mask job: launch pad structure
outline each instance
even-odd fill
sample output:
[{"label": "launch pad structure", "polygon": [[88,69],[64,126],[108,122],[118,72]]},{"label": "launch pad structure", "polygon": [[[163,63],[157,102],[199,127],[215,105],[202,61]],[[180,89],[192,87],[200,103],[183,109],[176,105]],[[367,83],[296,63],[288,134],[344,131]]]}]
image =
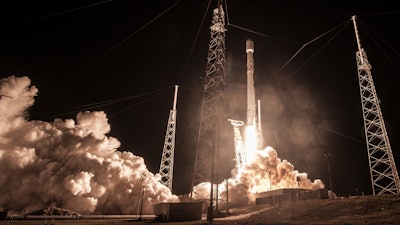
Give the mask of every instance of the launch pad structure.
[{"label": "launch pad structure", "polygon": [[[191,183],[191,197],[193,193],[195,185],[205,182],[211,182],[210,195],[210,209],[212,204],[214,193],[213,185],[216,181],[215,173],[216,167],[215,162],[220,146],[220,134],[222,124],[226,121],[225,114],[225,33],[225,15],[222,5],[222,0],[218,0],[218,8],[213,10],[213,17],[210,29],[210,39],[206,72],[203,78],[204,86],[199,129],[193,175]],[[368,61],[366,53],[361,46],[356,23],[356,17],[352,16],[358,48],[356,58],[361,100],[371,179],[373,195],[388,194],[400,194],[400,183],[397,170],[390,145],[383,118],[371,73],[371,66]],[[255,148],[260,150],[263,146],[261,126],[260,105],[260,99],[256,107],[254,84],[254,42],[247,38],[246,43],[247,67],[247,119],[246,126],[254,126],[257,142]],[[175,93],[174,107],[171,111],[165,139],[162,163],[160,167],[160,173],[163,178],[163,183],[172,190],[173,164],[173,153],[175,133],[176,115],[176,95]],[[234,138],[236,167],[241,168],[248,160],[240,129],[244,122],[239,120],[228,119],[233,127]]]}]

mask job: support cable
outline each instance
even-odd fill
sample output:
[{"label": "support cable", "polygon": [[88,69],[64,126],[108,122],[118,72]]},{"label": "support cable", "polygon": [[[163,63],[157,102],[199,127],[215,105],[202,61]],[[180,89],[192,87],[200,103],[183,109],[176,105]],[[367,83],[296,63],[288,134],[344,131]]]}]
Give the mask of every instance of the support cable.
[{"label": "support cable", "polygon": [[117,98],[98,102],[86,104],[78,106],[72,107],[78,109],[71,111],[49,116],[44,117],[47,118],[52,118],[80,112],[90,110],[88,109],[93,109],[111,105],[122,102],[149,95],[151,95],[151,96],[137,103],[115,113],[110,116],[113,116],[127,110],[137,106],[145,102],[149,101],[149,100],[162,94],[171,89],[171,86],[164,88],[144,93],[132,96],[124,97]]},{"label": "support cable", "polygon": [[211,1],[213,0],[209,0],[208,4],[203,16],[201,23],[197,32],[196,36],[189,53],[189,59],[190,57],[191,56],[198,39],[198,37],[202,28],[203,27],[206,16],[210,7]]},{"label": "support cable", "polygon": [[169,90],[165,90],[161,92],[160,92],[149,97],[137,103],[125,108],[126,109],[123,109],[115,113],[111,114],[111,116],[109,117],[111,117],[115,116],[119,114],[135,107],[142,104],[143,103],[149,101],[149,100],[161,95],[162,94],[168,91]]},{"label": "support cable", "polygon": [[276,37],[259,32],[252,30],[236,25],[230,23],[228,11],[227,0],[225,2],[226,16],[227,26],[231,26],[231,27],[245,31],[251,33],[264,37],[265,37],[277,40],[286,42],[290,42],[288,40],[281,38]]},{"label": "support cable", "polygon": [[31,23],[40,20],[45,19],[51,17],[57,16],[68,13],[77,11],[83,9],[95,6],[106,3],[113,1],[111,0],[107,0],[103,1],[100,2],[96,3],[95,3],[88,5],[72,9],[66,10],[61,12],[55,13],[40,17],[35,17],[37,18],[30,19],[12,24],[8,25],[4,26],[6,27],[9,27],[18,25],[26,23]]},{"label": "support cable", "polygon": [[296,73],[300,71],[303,66],[309,62],[324,48],[341,32],[350,22],[351,21],[347,21],[337,33],[333,36],[320,48],[311,56],[294,72],[289,75],[288,80],[292,78]]},{"label": "support cable", "polygon": [[[126,101],[128,101],[137,98],[148,95],[152,95],[151,96],[137,103],[110,115],[110,117],[114,116],[125,111],[140,105],[170,90],[173,86],[168,86],[168,87],[151,91],[131,96],[117,98],[91,103],[86,104],[73,107],[73,108],[77,109],[75,110],[45,117],[46,118],[52,118],[80,112],[90,110],[88,109],[93,109],[111,105]],[[184,89],[198,93],[202,93],[202,90],[197,89],[188,87],[178,86],[182,89]],[[8,96],[2,95],[1,97],[10,97]]]},{"label": "support cable", "polygon": [[229,25],[230,23],[228,11],[227,0],[224,1],[225,5],[225,11],[227,24]]},{"label": "support cable", "polygon": [[102,54],[95,58],[92,62],[88,64],[76,73],[77,74],[72,75],[65,80],[68,80],[81,73],[95,64],[100,60],[113,51],[119,47],[134,36],[136,35],[155,21],[182,1],[183,0],[178,0],[172,5],[145,24],[137,30],[119,42],[111,48]]},{"label": "support cable", "polygon": [[167,87],[165,88],[164,88],[147,92],[131,96],[116,98],[108,100],[86,104],[78,106],[73,107],[75,108],[96,108],[113,104],[137,98],[155,93],[164,92],[162,91],[167,90],[171,88],[172,87]]},{"label": "support cable", "polygon": [[350,22],[347,20],[329,30],[326,32],[320,35],[308,42],[302,45],[302,47],[290,58],[289,59],[276,73],[277,76],[293,59],[305,48],[305,47],[321,38],[339,27],[346,23],[346,25]]},{"label": "support cable", "polygon": [[285,42],[289,42],[288,40],[281,38],[276,37],[269,35],[259,32],[252,30],[236,25],[229,23],[228,26],[230,26],[234,28],[240,29],[241,30],[246,31],[250,33],[257,34],[257,35],[273,39]]},{"label": "support cable", "polygon": [[373,36],[374,35],[383,43],[391,49],[398,55],[400,56],[400,52],[399,52],[385,41],[376,33],[370,28],[368,27],[364,24],[360,23],[360,21],[358,21],[358,23],[366,32],[366,33],[376,45],[380,50],[385,57],[395,68],[399,73],[400,71],[400,69],[396,64],[389,56],[384,50],[382,47],[376,40]]},{"label": "support cable", "polygon": [[357,17],[363,16],[361,17],[367,16],[371,16],[382,15],[386,15],[400,13],[399,9],[398,11],[392,11],[384,12],[376,13],[372,13],[360,15]]},{"label": "support cable", "polygon": [[322,128],[326,130],[327,131],[332,133],[343,137],[356,142],[364,145],[367,143],[363,141],[358,139],[337,131],[327,127],[320,124],[317,124],[317,126]]},{"label": "support cable", "polygon": [[282,38],[275,37],[267,34],[263,34],[263,33],[248,29],[231,23],[229,19],[228,8],[228,4],[226,0],[225,2],[226,18],[227,26],[230,26],[237,29],[245,31],[251,33],[256,34],[263,37],[270,38],[281,41],[287,42],[289,41]]}]

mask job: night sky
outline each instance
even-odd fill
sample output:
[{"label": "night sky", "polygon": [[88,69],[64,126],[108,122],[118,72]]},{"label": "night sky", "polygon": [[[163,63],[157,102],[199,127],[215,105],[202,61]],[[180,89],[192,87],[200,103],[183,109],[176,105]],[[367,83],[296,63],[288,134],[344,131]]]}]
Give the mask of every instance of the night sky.
[{"label": "night sky", "polygon": [[[190,0],[173,1],[169,0],[127,0],[99,1],[89,0],[29,1],[18,0],[0,3],[0,77],[17,76],[28,76],[39,90],[35,105],[27,111],[30,120],[52,121],[56,118],[75,118],[77,112],[87,110],[101,110],[107,113],[111,127],[110,136],[116,137],[122,144],[120,151],[129,151],[143,157],[150,171],[158,173],[169,111],[172,107],[174,86],[179,84],[175,159],[174,194],[189,193],[195,154],[202,94],[202,77],[205,73],[212,11],[218,2],[213,0],[207,12],[208,1]],[[252,38],[255,45],[255,85],[257,98],[261,100],[262,122],[265,144],[274,147],[281,158],[290,161],[299,172],[307,172],[310,179],[320,179],[329,187],[327,163],[324,153],[330,153],[333,190],[339,195],[372,194],[360,99],[355,54],[357,47],[351,16],[357,14],[362,45],[372,66],[372,72],[392,149],[398,168],[400,167],[400,119],[397,113],[400,78],[400,35],[398,31],[400,19],[400,3],[396,1],[355,1],[286,0],[282,1],[227,1],[229,23],[226,33],[226,80],[227,114],[231,119],[246,120],[246,66],[245,39]],[[233,165],[233,131],[232,142],[226,144],[232,151],[225,154],[224,163]],[[282,69],[283,65],[306,43],[302,51]]]}]

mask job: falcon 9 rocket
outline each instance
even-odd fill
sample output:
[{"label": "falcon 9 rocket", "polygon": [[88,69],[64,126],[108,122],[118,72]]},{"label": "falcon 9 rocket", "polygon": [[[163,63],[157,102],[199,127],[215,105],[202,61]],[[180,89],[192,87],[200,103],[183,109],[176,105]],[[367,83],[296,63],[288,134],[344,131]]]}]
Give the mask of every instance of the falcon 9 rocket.
[{"label": "falcon 9 rocket", "polygon": [[255,100],[254,79],[253,75],[254,71],[254,62],[253,58],[254,48],[254,44],[252,40],[248,39],[246,41],[247,67],[247,114],[246,135],[245,133],[246,139],[245,138],[246,148],[246,156],[248,163],[252,162],[257,153],[257,142],[256,119],[256,104]]},{"label": "falcon 9 rocket", "polygon": [[254,70],[254,62],[253,58],[254,48],[254,43],[252,40],[248,39],[246,41],[247,67],[247,126],[255,126],[256,124],[256,104],[255,99],[254,80],[254,76],[253,78]]}]

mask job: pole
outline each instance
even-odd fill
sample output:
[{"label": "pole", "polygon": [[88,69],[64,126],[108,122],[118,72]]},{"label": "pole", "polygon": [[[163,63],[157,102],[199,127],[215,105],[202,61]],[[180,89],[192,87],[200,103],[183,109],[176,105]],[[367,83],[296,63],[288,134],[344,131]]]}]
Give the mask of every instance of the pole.
[{"label": "pole", "polygon": [[214,178],[214,164],[215,150],[215,146],[214,144],[214,148],[212,152],[211,167],[211,173],[210,190],[210,197],[209,202],[210,200],[209,207],[207,213],[207,220],[209,225],[212,225],[213,223],[213,216],[214,218],[213,211],[213,192],[214,186],[213,188]]},{"label": "pole", "polygon": [[272,185],[271,176],[271,170],[268,171],[269,179],[269,191],[273,190],[272,189]]},{"label": "pole", "polygon": [[137,220],[142,220],[142,210],[143,206],[144,192],[144,187],[143,182],[145,175],[146,174],[142,174],[141,179],[140,187],[141,185],[141,187],[139,195],[139,199],[137,213]]},{"label": "pole", "polygon": [[296,178],[298,186],[298,189],[300,189],[300,183],[301,179],[298,175]]},{"label": "pole", "polygon": [[330,160],[331,154],[329,153],[325,153],[324,156],[326,157],[327,161],[328,172],[330,185],[330,189],[333,193],[332,184],[331,174],[330,165]]},{"label": "pole", "polygon": [[236,181],[236,204],[238,207],[239,203],[239,185],[237,184],[239,184],[238,180],[234,180]]},{"label": "pole", "polygon": [[[216,215],[219,216],[219,189],[218,178],[217,176],[217,181],[216,185],[215,196],[216,203],[215,210]],[[218,173],[217,171],[217,175],[218,177]]]},{"label": "pole", "polygon": [[144,187],[142,184],[142,193],[141,197],[140,212],[140,216],[139,220],[142,220],[143,211],[143,207],[144,195]]},{"label": "pole", "polygon": [[176,108],[177,100],[178,89],[178,85],[175,85],[174,100],[173,105],[173,109],[175,112]]},{"label": "pole", "polygon": [[360,39],[359,37],[356,21],[356,16],[352,16],[352,19],[355,32],[356,38],[358,49],[360,52],[362,48],[361,47]]},{"label": "pole", "polygon": [[226,214],[229,215],[229,194],[228,196],[229,192],[229,186],[228,179],[226,179],[226,203],[227,201],[226,206]]}]

